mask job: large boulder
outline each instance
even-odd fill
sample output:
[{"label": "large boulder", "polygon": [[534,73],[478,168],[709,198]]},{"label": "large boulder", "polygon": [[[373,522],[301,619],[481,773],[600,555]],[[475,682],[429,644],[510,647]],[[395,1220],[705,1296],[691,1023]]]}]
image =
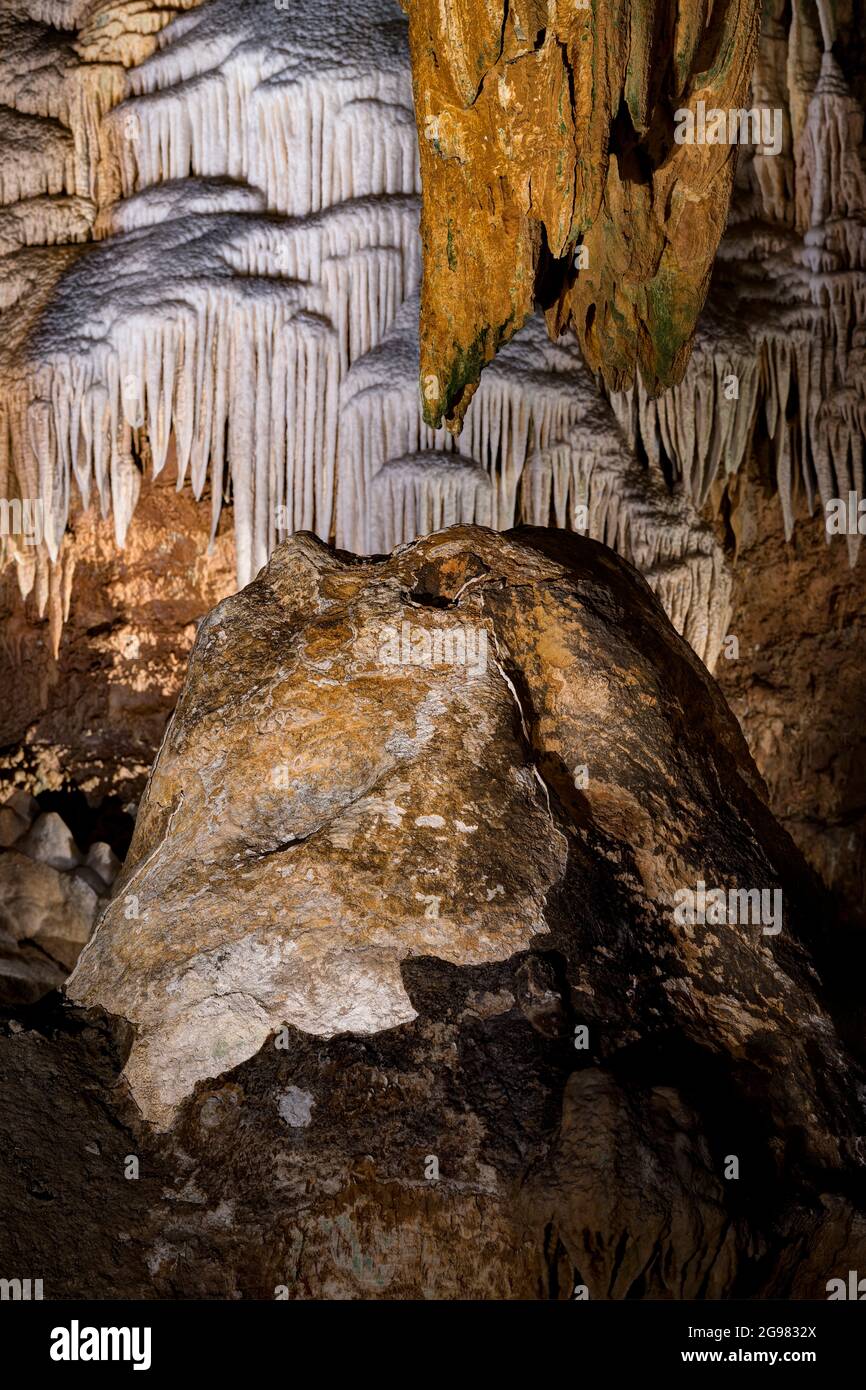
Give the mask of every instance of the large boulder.
[{"label": "large boulder", "polygon": [[[184,1155],[185,1184],[208,1188],[228,1282],[258,1297],[283,1284],[291,1296],[568,1296],[575,1282],[595,1297],[711,1297],[782,1290],[812,1296],[866,1253],[855,1193],[862,1179],[864,1120],[856,1035],[840,1036],[817,969],[829,925],[824,904],[794,845],[773,819],[738,726],[702,664],[676,634],[643,579],[602,545],[564,533],[460,527],[364,563],[302,535],[281,546],[252,585],[220,604],[200,626],[184,689],[152,772],[116,892],[67,986],[71,1000],[128,1024],[126,1073],[141,1147],[155,1128]],[[214,1267],[205,1257],[186,1288],[209,1289]],[[206,1218],[175,1218],[181,1245]],[[252,1225],[237,1229],[225,1206],[242,1205]]]}]

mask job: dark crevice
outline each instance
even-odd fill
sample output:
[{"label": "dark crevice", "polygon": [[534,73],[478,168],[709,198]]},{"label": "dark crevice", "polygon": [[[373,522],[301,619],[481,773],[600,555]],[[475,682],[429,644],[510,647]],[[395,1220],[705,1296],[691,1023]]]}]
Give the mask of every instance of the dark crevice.
[{"label": "dark crevice", "polygon": [[551,253],[548,243],[546,227],[542,224],[540,241],[537,259],[533,295],[536,309],[546,312],[559,302],[564,289],[568,289],[575,279],[573,247],[562,257],[556,257]]},{"label": "dark crevice", "polygon": [[650,187],[652,182],[653,164],[646,146],[633,125],[631,114],[623,97],[611,128],[610,137],[610,149],[617,161],[620,180],[624,183],[630,183]]}]

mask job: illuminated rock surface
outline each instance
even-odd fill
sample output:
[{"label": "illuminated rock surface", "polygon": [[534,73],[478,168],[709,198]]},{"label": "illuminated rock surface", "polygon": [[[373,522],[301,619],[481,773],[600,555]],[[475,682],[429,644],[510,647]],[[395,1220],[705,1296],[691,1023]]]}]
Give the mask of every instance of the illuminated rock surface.
[{"label": "illuminated rock surface", "polygon": [[[422,295],[421,370],[427,420],[459,428],[483,367],[520,327],[540,298],[553,333],[573,324],[589,364],[614,391],[631,385],[638,365],[652,395],[681,378],[726,216],[734,172],[733,144],[675,143],[674,111],[741,107],[747,94],[758,35],[759,7],[747,0],[714,5],[709,23],[704,5],[688,0],[669,15],[651,3],[599,0],[583,5],[552,0],[456,0],[445,7],[436,0],[402,0],[408,12],[424,198],[422,221],[425,266]],[[582,251],[582,268],[574,269],[577,249]]]}]

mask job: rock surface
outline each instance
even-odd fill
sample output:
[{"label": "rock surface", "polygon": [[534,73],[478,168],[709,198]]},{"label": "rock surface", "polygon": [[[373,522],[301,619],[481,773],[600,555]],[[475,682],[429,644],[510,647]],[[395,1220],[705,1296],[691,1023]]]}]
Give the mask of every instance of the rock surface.
[{"label": "rock surface", "polygon": [[0,582],[0,679],[9,694],[0,713],[0,768],[38,790],[56,791],[72,783],[94,802],[113,794],[124,803],[138,800],[182,682],[197,620],[235,587],[230,540],[223,532],[210,544],[210,504],[177,492],[177,470],[170,462],[157,479],[143,481],[135,525],[123,550],[117,549],[112,522],[95,508],[74,507],[66,543],[67,619],[55,651],[50,617],[41,618],[32,599],[22,606],[14,577],[7,571]]},{"label": "rock surface", "polygon": [[[0,809],[0,826],[8,826],[11,815],[24,827],[0,856],[0,1005],[34,1002],[60,986],[75,963],[107,898],[119,864],[107,845],[92,845],[86,863],[68,827],[56,812],[40,813],[37,800],[22,792],[15,792]],[[100,863],[102,875],[90,865]]]},{"label": "rock surface", "polygon": [[866,641],[866,605],[864,557],[850,569],[841,550],[828,545],[822,515],[809,517],[802,498],[793,539],[786,541],[782,518],[767,484],[751,468],[745,478],[730,480],[727,511],[736,534],[737,555],[733,571],[733,608],[729,629],[737,647],[719,661],[714,674],[739,721],[769,792],[772,809],[825,882],[837,893],[847,915],[866,925],[866,676],[862,655]]},{"label": "rock surface", "polygon": [[86,856],[85,866],[94,872],[106,888],[111,888],[120,870],[120,862],[109,845],[101,840],[91,845]]},{"label": "rock surface", "polygon": [[[498,536],[478,528],[455,528],[373,562],[355,562],[304,536],[282,546],[253,585],[218,606],[199,631],[186,685],[149,783],[122,880],[68,987],[71,999],[133,1025],[121,1038],[134,1105],[112,1100],[155,1163],[182,1163],[173,1182],[201,1211],[178,1207],[152,1271],[155,1292],[174,1285],[168,1265],[210,1229],[185,1288],[212,1286],[217,1248],[225,1281],[250,1296],[407,1296],[567,1297],[574,1282],[600,1297],[823,1296],[823,1281],[863,1260],[862,1183],[862,1027],[832,1021],[828,909],[792,843],[773,819],[740,732],[715,686],[634,571],[593,542],[537,530]],[[678,923],[674,894],[696,883],[782,891],[779,933],[753,922]],[[432,635],[485,632],[487,661],[431,663]],[[143,1243],[166,1215],[152,1189],[130,1223]],[[75,1010],[54,1038],[66,1058]],[[400,663],[403,622],[416,659]]]},{"label": "rock surface", "polygon": [[554,334],[573,324],[588,362],[615,391],[631,386],[638,365],[652,395],[681,378],[726,216],[734,175],[735,145],[675,143],[675,111],[743,107],[758,39],[759,7],[750,0],[718,6],[709,25],[700,3],[680,3],[675,20],[642,3],[555,4],[550,0],[452,0],[403,0],[409,21],[424,200],[421,379],[427,423],[459,429],[483,368],[541,301]]},{"label": "rock surface", "polygon": [[50,812],[39,815],[20,842],[21,852],[29,857],[60,871],[76,869],[82,862],[82,857],[68,828],[58,814]]}]

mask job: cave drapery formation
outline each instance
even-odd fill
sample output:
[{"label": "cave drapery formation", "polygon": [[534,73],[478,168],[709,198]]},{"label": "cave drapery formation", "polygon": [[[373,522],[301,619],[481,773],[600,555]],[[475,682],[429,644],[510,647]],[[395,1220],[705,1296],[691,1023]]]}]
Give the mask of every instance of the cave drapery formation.
[{"label": "cave drapery formation", "polygon": [[[758,418],[773,444],[776,475],[788,536],[793,528],[792,489],[801,482],[811,503],[863,491],[864,345],[866,180],[862,165],[863,107],[850,91],[833,50],[837,24],[830,0],[792,6],[786,32],[783,6],[769,4],[758,49],[756,8],[734,3],[714,6],[706,29],[701,8],[641,6],[563,6],[503,1],[482,6],[463,0],[445,9],[431,0],[404,0],[409,11],[424,191],[421,377],[427,418],[459,428],[484,366],[519,327],[540,297],[552,335],[572,325],[591,368],[601,374],[629,443],[683,482],[687,494],[702,506],[718,476],[739,471],[751,447]],[[747,108],[747,97],[781,117],[778,148],[746,148],[714,290],[690,352],[728,210],[736,145],[674,143],[674,110]],[[675,38],[653,51],[667,20]],[[724,389],[730,377],[737,379],[736,397]],[[575,247],[584,252],[584,265],[575,269]],[[852,562],[860,541],[849,536]]]},{"label": "cave drapery formation", "polygon": [[[759,6],[751,0],[714,5],[562,4],[536,0],[459,0],[445,7],[432,0],[403,0],[408,9],[425,202],[422,218],[425,269],[422,306],[422,365],[427,419],[459,427],[484,365],[521,326],[541,296],[552,332],[572,324],[588,361],[614,391],[631,385],[638,365],[652,395],[680,379],[727,212],[735,161],[734,144],[675,143],[673,111],[703,101],[711,108],[742,108],[747,93],[758,32]],[[583,268],[575,268],[576,247],[583,251]]]},{"label": "cave drapery formation", "polygon": [[[342,11],[308,0],[285,9],[252,0],[166,6],[151,0],[12,0],[0,13],[0,244],[4,276],[0,352],[0,493],[42,502],[42,544],[6,534],[2,550],[58,642],[75,577],[63,540],[72,506],[96,502],[124,544],[143,477],[176,462],[179,485],[210,496],[213,532],[230,501],[239,584],[249,581],[281,538],[301,528],[359,552],[409,539],[419,530],[456,520],[584,525],[640,566],[678,627],[712,667],[728,617],[730,579],[716,537],[696,511],[748,457],[756,432],[770,436],[788,532],[798,486],[814,501],[862,488],[862,345],[853,321],[864,303],[862,109],[833,54],[834,11],[802,1],[767,14],[758,46],[755,5],[717,5],[704,34],[703,10],[684,7],[666,60],[666,7],[497,3],[441,7],[412,0],[408,23],[392,0],[365,0]],[[672,143],[675,104],[744,105],[752,96],[784,112],[782,153],[740,148],[733,208],[691,357],[688,349],[726,217],[734,148]],[[413,295],[419,287],[419,169],[408,34],[411,41],[426,206],[420,344]],[[575,272],[574,251],[584,246],[589,263]]]}]

